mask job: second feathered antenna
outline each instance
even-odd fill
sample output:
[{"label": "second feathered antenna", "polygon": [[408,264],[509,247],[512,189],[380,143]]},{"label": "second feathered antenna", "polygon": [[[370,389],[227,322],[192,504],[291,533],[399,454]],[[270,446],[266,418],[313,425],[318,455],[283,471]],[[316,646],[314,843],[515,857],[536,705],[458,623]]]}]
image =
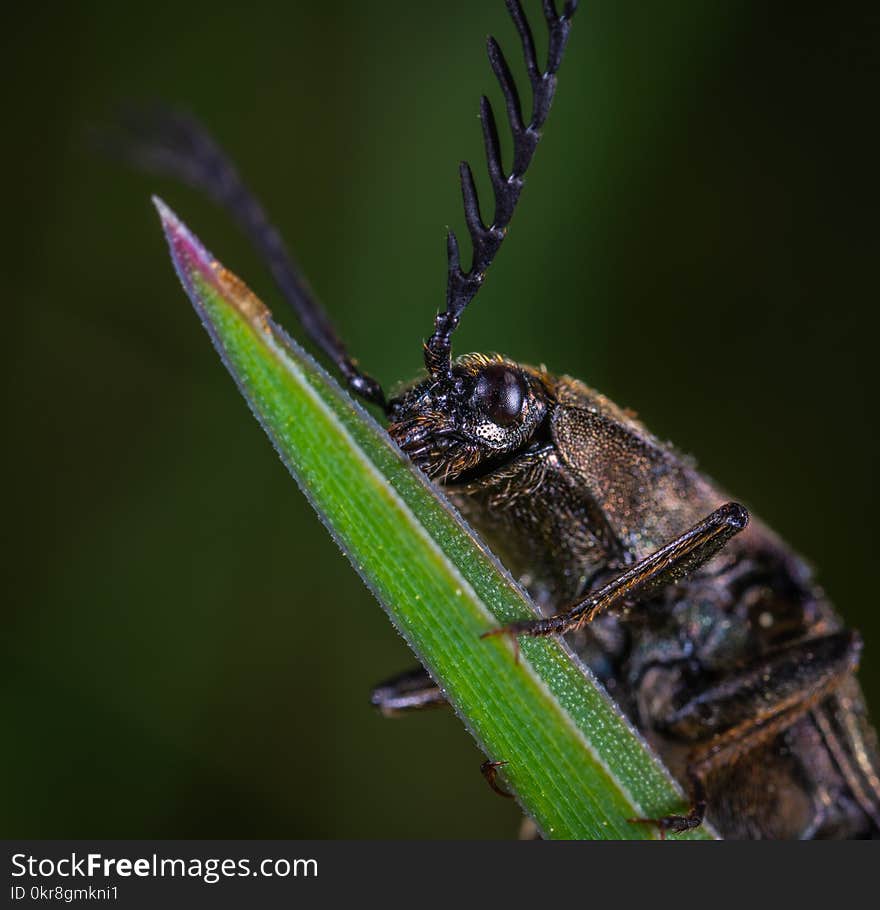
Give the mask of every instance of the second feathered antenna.
[{"label": "second feathered antenna", "polygon": [[[233,164],[206,130],[195,119],[159,107],[123,116],[120,130],[98,137],[105,150],[141,169],[170,175],[204,192],[230,213],[268,266],[276,282],[310,338],[334,364],[355,394],[388,412],[388,404],[380,384],[361,369],[344,345],[259,201],[241,179]],[[549,35],[547,63],[543,71],[538,64],[533,37],[519,0],[505,0],[520,38],[533,97],[530,120],[525,122],[517,88],[498,43],[490,36],[487,47],[489,60],[503,93],[513,140],[513,161],[509,175],[504,172],[495,117],[487,97],[481,98],[480,111],[489,174],[496,201],[491,225],[484,225],[470,166],[462,162],[460,176],[466,220],[474,249],[469,271],[461,269],[458,241],[451,231],[448,236],[448,276],[446,309],[435,318],[434,332],[425,344],[425,364],[430,375],[438,380],[451,375],[451,338],[463,312],[478,291],[504,237],[523,186],[523,178],[533,156],[554,95],[557,72],[563,55],[577,1],[567,0],[560,15],[553,0],[541,0]]]}]

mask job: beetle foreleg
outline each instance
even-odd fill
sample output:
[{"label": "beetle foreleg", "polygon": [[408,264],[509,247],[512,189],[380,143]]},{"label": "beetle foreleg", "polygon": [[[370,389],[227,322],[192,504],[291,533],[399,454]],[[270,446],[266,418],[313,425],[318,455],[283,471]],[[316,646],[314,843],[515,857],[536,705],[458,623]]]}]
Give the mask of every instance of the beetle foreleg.
[{"label": "beetle foreleg", "polygon": [[599,614],[637,598],[643,598],[660,589],[677,581],[712,558],[733,536],[745,528],[749,519],[748,511],[738,503],[730,502],[721,507],[673,541],[628,568],[600,589],[589,594],[567,610],[547,618],[517,622],[486,633],[482,637],[500,634],[537,636],[560,635],[575,631],[591,621]]}]

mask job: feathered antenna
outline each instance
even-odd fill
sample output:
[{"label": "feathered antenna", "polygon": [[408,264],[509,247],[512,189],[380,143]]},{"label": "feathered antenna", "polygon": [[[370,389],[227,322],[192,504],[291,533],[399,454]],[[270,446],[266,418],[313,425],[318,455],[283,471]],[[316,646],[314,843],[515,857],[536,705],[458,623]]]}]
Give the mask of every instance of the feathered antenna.
[{"label": "feathered antenna", "polygon": [[337,335],[327,315],[309,287],[301,271],[287,250],[279,233],[269,221],[261,204],[244,183],[232,163],[205,128],[190,116],[158,106],[123,113],[116,132],[102,132],[96,138],[105,151],[132,164],[136,168],[173,177],[205,193],[228,212],[247,236],[270,270],[277,285],[297,316],[309,337],[327,356],[341,373],[354,393],[386,410],[385,396],[378,382],[361,370]]},{"label": "feathered antenna", "polygon": [[460,179],[466,222],[472,241],[473,253],[471,267],[466,273],[461,267],[458,241],[454,232],[449,231],[447,239],[448,275],[446,310],[436,315],[433,333],[425,345],[425,364],[430,375],[437,379],[451,375],[451,338],[467,305],[473,300],[504,238],[522,189],[524,175],[532,159],[553,100],[556,84],[556,73],[561,63],[578,0],[566,0],[561,15],[557,13],[554,0],[542,0],[543,13],[549,30],[547,68],[542,72],[539,68],[532,34],[519,0],[506,0],[506,5],[521,39],[525,63],[533,95],[531,120],[525,124],[518,92],[505,58],[496,40],[490,36],[487,43],[488,58],[504,95],[513,141],[513,164],[510,174],[505,177],[494,114],[489,100],[483,95],[480,102],[480,114],[489,175],[494,194],[495,206],[492,224],[488,228],[483,222],[472,171],[467,161],[460,164]]}]

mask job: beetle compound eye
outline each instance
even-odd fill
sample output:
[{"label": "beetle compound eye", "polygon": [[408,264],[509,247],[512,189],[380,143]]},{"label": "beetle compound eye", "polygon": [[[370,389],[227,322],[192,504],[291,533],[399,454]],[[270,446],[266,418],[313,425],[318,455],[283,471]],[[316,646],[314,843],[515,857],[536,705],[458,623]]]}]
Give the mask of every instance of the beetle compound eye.
[{"label": "beetle compound eye", "polygon": [[520,416],[527,391],[522,377],[504,366],[489,366],[482,371],[478,379],[474,395],[474,401],[483,410],[492,421],[501,426],[507,426],[517,421]]}]

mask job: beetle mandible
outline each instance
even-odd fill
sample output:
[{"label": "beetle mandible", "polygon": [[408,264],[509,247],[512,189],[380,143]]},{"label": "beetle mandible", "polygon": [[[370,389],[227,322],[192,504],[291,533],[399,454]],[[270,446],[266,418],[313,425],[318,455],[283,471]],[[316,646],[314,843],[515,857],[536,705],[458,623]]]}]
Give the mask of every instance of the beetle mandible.
[{"label": "beetle mandible", "polygon": [[[492,631],[509,635],[565,635],[691,795],[687,814],[639,820],[676,833],[699,825],[707,816],[727,838],[844,838],[880,836],[880,758],[855,673],[862,646],[857,633],[846,629],[803,561],[775,534],[696,470],[691,461],[654,437],[638,419],[580,381],[494,355],[472,354],[452,359],[451,339],[504,239],[547,117],[577,4],[567,0],[559,13],[552,0],[542,2],[549,39],[546,65],[540,66],[529,24],[518,0],[506,0],[521,43],[533,101],[528,120],[500,45],[488,39],[488,58],[502,91],[513,142],[512,163],[504,169],[493,108],[484,96],[479,112],[495,206],[490,224],[484,221],[470,167],[462,163],[459,176],[474,258],[465,271],[454,232],[449,232],[447,301],[424,348],[426,375],[390,399],[349,354],[259,205],[219,147],[193,119],[157,110],[142,118],[127,153],[141,167],[173,174],[206,191],[236,219],[261,254],[310,337],[334,363],[353,393],[384,410],[392,437],[420,469],[436,481],[528,590],[546,617]],[[442,694],[422,668],[396,676],[373,690],[373,703],[387,716],[443,704]],[[487,767],[493,787],[496,762]]]}]

